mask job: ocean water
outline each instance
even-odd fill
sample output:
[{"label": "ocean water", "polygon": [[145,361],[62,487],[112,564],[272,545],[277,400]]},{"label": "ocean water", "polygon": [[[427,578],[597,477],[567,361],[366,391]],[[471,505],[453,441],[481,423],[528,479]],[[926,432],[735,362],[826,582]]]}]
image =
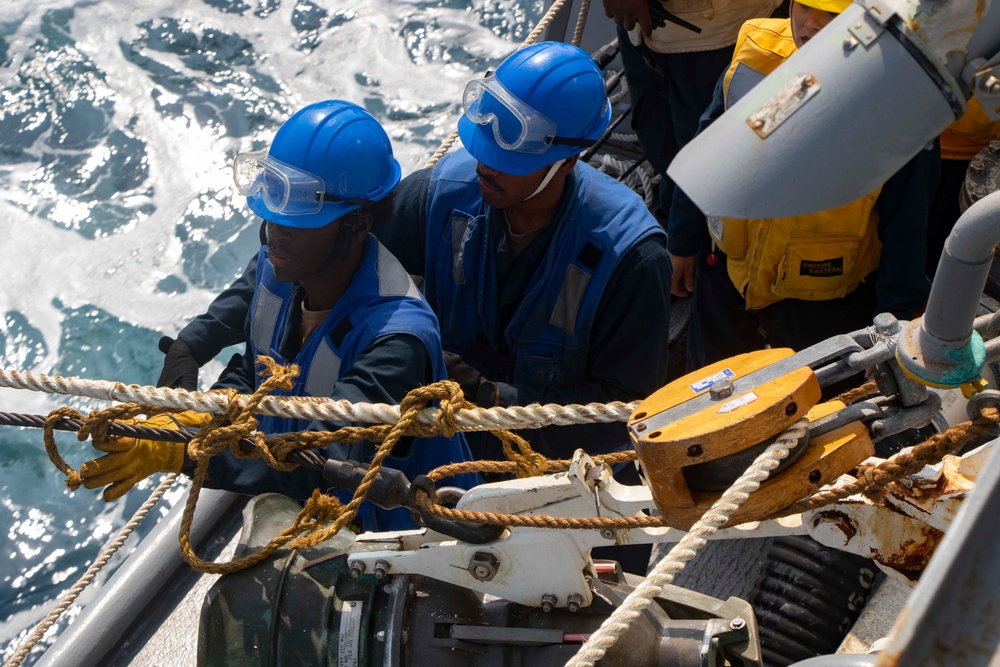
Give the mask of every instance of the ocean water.
[{"label": "ocean water", "polygon": [[[163,358],[155,347],[160,334],[174,334],[238,274],[257,246],[257,223],[234,191],[229,164],[235,152],[263,147],[283,120],[302,105],[327,98],[343,98],[362,104],[386,126],[405,174],[423,165],[456,124],[464,82],[494,65],[524,40],[543,12],[541,0],[4,0],[0,26],[0,361],[5,369],[141,384],[155,384]],[[44,451],[41,430],[0,427],[0,656],[5,661],[155,486],[149,481],[116,503],[104,504],[97,491],[69,492]],[[95,400],[0,388],[0,411],[43,415],[63,404],[84,411],[108,406]],[[61,454],[75,468],[94,454],[72,434],[57,434]],[[222,367],[214,360],[201,373],[205,388]],[[158,513],[184,495],[178,487]]]}]

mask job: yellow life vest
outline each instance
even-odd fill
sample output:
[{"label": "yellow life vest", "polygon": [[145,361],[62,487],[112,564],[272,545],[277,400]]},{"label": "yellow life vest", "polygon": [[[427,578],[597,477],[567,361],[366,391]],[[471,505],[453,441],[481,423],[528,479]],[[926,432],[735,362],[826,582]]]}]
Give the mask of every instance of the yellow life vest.
[{"label": "yellow life vest", "polygon": [[[881,187],[864,197],[833,209],[799,216],[765,219],[708,218],[708,227],[714,242],[728,256],[728,272],[733,285],[744,295],[747,309],[758,309],[787,298],[806,300],[826,300],[841,297],[853,291],[868,274],[877,268],[881,246],[877,233],[878,218],[875,203]],[[761,19],[746,22],[740,30],[732,63],[725,76],[723,91],[728,108],[730,89],[749,77],[764,78],[796,50],[788,19]]]},{"label": "yellow life vest", "polygon": [[976,98],[970,98],[968,111],[960,118],[947,127],[940,136],[941,159],[956,160],[970,160],[993,139],[1000,139],[1000,121],[991,121],[987,115],[980,101]]}]

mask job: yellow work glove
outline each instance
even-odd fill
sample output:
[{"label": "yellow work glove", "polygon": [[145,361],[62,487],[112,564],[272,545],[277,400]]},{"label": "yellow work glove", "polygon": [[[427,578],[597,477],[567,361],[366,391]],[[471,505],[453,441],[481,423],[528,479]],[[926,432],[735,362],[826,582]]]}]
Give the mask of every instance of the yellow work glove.
[{"label": "yellow work glove", "polygon": [[[123,437],[113,437],[107,440],[96,440],[92,442],[94,448],[106,454],[98,459],[84,463],[80,471],[86,489],[92,489],[108,485],[102,496],[107,503],[119,498],[129,491],[136,483],[157,472],[180,472],[184,459],[186,444],[182,442],[169,442]],[[175,430],[182,426],[200,427],[209,422],[213,415],[192,411],[176,414],[163,414],[154,416],[147,420],[128,420],[136,426]]]}]

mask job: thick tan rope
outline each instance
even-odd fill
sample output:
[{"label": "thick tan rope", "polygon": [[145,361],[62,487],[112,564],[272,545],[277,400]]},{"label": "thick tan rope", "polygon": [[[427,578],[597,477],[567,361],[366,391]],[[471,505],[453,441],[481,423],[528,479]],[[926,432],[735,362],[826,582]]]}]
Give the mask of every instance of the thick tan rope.
[{"label": "thick tan rope", "polygon": [[49,414],[44,424],[43,437],[46,452],[53,463],[67,478],[66,486],[72,491],[76,491],[82,484],[83,480],[79,473],[69,466],[61,456],[54,438],[54,425],[64,418],[77,419],[82,419],[82,415],[72,408],[62,407],[54,410]]},{"label": "thick tan rope", "polygon": [[591,2],[590,0],[583,0],[578,15],[577,21],[571,43],[574,45],[579,46],[582,40],[583,33],[585,28]]},{"label": "thick tan rope", "polygon": [[[299,437],[308,436],[308,441],[298,449],[322,447],[332,441],[361,441],[380,442],[370,465],[349,503],[342,507],[337,499],[315,491],[292,525],[260,550],[227,563],[206,562],[195,554],[189,540],[190,526],[200,490],[204,483],[210,457],[225,448],[237,454],[242,439],[249,437],[257,422],[251,414],[256,406],[254,401],[230,417],[244,429],[211,428],[211,423],[188,446],[189,455],[197,461],[191,490],[185,506],[179,539],[182,555],[191,566],[203,572],[223,574],[256,565],[287,544],[291,549],[315,546],[331,538],[355,517],[383,462],[400,438],[407,435],[426,436],[436,434],[451,436],[456,433],[455,412],[468,405],[457,383],[446,381],[415,389],[400,402],[401,419],[393,426],[347,427],[325,434],[294,434]],[[532,451],[526,442],[512,434],[505,434],[504,450],[515,459],[515,465],[527,473],[539,474],[544,458]],[[257,403],[276,386],[285,386],[298,369],[284,369],[268,358],[261,357],[269,376],[254,395]],[[254,453],[272,461],[271,443],[286,451],[291,442],[288,435],[265,440],[260,434],[253,434],[258,446]],[[431,426],[420,423],[416,417],[433,400],[439,401],[439,421]],[[517,444],[519,451],[515,452],[511,444]]]},{"label": "thick tan rope", "polygon": [[[252,416],[269,392],[278,387],[289,389],[298,371],[296,367],[285,368],[262,356],[265,379],[256,393],[247,401],[228,400],[229,414],[215,417],[188,445],[187,455],[196,462],[192,488],[186,502],[179,541],[184,558],[196,569],[213,573],[231,572],[256,564],[299,537],[292,547],[313,546],[331,537],[354,518],[384,459],[401,436],[453,436],[458,430],[458,414],[470,406],[455,383],[446,381],[413,390],[399,405],[401,416],[397,424],[366,427],[347,426],[332,432],[289,433],[268,438],[256,431],[257,420]],[[315,492],[292,526],[259,551],[230,563],[217,564],[202,560],[195,554],[189,540],[190,526],[211,457],[225,449],[239,458],[263,458],[268,465],[279,470],[290,470],[296,465],[285,461],[288,453],[323,447],[333,442],[363,442],[381,443],[362,482],[348,506],[343,506],[334,498]],[[973,428],[953,428],[903,456],[898,456],[877,465],[863,466],[859,480],[850,487],[820,493],[779,513],[783,516],[828,504],[859,491],[879,497],[885,486],[936,461],[993,424],[988,420]],[[415,500],[424,511],[449,520],[514,527],[547,527],[557,529],[634,528],[667,526],[661,516],[565,518],[542,515],[515,515],[452,509],[435,503],[425,492],[417,492]],[[551,461],[531,449],[530,445],[516,434],[501,430],[493,432],[501,440],[507,461],[477,461],[449,464],[427,474],[433,481],[466,472],[513,474],[521,478],[568,470],[571,461]],[[80,432],[107,438],[108,415],[129,419],[139,414],[170,411],[128,404],[94,414]],[[594,457],[597,462],[608,466],[637,458],[633,450]],[[73,481],[73,472],[58,454],[47,427],[46,446],[54,463]],[[873,382],[838,397],[846,403],[874,392]],[[425,424],[418,419],[430,401],[440,402],[434,424]],[[64,408],[50,416],[49,424],[66,415]],[[253,451],[243,451],[241,443],[249,440],[254,443]]]},{"label": "thick tan rope", "polygon": [[[855,494],[863,494],[874,502],[880,503],[889,487],[903,478],[918,472],[926,466],[940,462],[945,455],[952,454],[969,441],[982,435],[1000,423],[1000,412],[995,408],[984,408],[980,417],[975,420],[960,423],[941,433],[934,434],[923,443],[914,446],[911,450],[897,454],[878,464],[863,464],[859,467],[857,480],[849,485],[821,490],[812,496],[785,508],[771,518],[777,518],[819,508]],[[905,492],[905,487],[895,486],[897,490]]]},{"label": "thick tan rope", "polygon": [[93,580],[97,573],[102,570],[131,534],[145,518],[178,477],[174,474],[168,474],[149,497],[133,515],[129,521],[105,547],[83,575],[59,601],[46,617],[35,628],[28,638],[8,661],[2,667],[19,667],[30,652]]}]

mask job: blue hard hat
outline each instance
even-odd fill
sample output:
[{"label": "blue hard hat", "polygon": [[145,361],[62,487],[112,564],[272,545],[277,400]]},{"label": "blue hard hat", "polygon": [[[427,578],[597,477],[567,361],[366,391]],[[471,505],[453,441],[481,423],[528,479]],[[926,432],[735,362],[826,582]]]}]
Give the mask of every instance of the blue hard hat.
[{"label": "blue hard hat", "polygon": [[401,167],[394,157],[388,136],[379,123],[363,107],[341,100],[329,100],[304,107],[287,120],[278,131],[267,151],[239,154],[234,161],[234,177],[239,191],[246,196],[250,209],[269,222],[297,228],[320,228],[356,209],[383,199],[393,190],[400,179]]},{"label": "blue hard hat", "polygon": [[599,138],[610,123],[611,110],[602,73],[590,56],[578,47],[560,42],[542,42],[519,50],[506,58],[492,75],[468,82],[463,99],[465,113],[458,123],[459,135],[468,152],[480,162],[497,171],[518,176],[526,175],[580,152]]}]

